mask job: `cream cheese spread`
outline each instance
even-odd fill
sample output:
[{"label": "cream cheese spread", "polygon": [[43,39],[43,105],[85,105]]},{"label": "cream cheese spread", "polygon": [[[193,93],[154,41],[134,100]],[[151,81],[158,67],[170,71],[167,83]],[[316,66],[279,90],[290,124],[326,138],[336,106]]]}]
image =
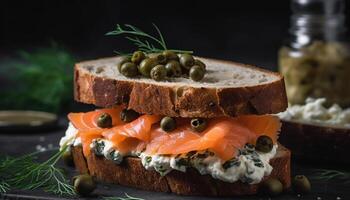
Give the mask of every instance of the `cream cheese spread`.
[{"label": "cream cheese spread", "polygon": [[[99,156],[103,156],[107,159],[111,160],[117,164],[120,164],[125,156],[131,156],[140,158],[143,166],[148,170],[155,170],[163,176],[174,170],[185,172],[188,167],[193,167],[202,175],[210,175],[214,178],[227,182],[233,183],[239,180],[246,183],[253,184],[259,183],[263,178],[271,173],[272,167],[269,162],[276,154],[278,146],[277,144],[274,145],[272,150],[268,153],[259,152],[254,150],[254,147],[245,147],[239,151],[239,153],[236,158],[225,162],[215,155],[214,153],[206,151],[188,153],[184,155],[168,156],[170,155],[149,155],[144,152],[131,152],[127,155],[123,155],[114,147],[112,142],[104,139],[93,140],[90,146],[95,154]],[[79,137],[77,137],[77,129],[70,123],[66,132],[66,135],[60,140],[60,146],[69,141],[67,144],[75,146],[81,145],[81,141]]]},{"label": "cream cheese spread", "polygon": [[316,99],[312,98],[307,98],[305,105],[294,105],[290,107],[284,112],[278,114],[279,117],[284,120],[294,120],[310,122],[321,124],[334,125],[339,126],[350,127],[350,108],[342,109],[339,105],[335,104],[328,108],[324,106],[326,99],[324,98],[320,98]]}]

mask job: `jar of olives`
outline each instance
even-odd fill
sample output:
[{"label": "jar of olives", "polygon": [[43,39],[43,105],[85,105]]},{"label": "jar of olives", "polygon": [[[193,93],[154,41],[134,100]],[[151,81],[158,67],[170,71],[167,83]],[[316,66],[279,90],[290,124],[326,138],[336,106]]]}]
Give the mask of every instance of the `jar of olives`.
[{"label": "jar of olives", "polygon": [[325,0],[291,0],[291,6],[293,13],[291,17],[291,25],[289,30],[290,36],[285,45],[279,51],[279,71],[284,75],[288,99],[291,104],[303,104],[307,97],[319,98],[326,97],[328,104],[336,103],[345,107],[350,106],[350,55],[349,46],[345,40],[345,28],[344,4],[343,0],[335,0],[331,1]]}]

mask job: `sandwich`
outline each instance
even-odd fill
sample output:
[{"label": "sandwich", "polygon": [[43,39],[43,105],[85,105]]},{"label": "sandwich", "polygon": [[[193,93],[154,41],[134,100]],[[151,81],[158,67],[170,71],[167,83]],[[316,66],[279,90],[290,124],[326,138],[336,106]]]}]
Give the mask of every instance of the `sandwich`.
[{"label": "sandwich", "polygon": [[[60,145],[69,145],[76,168],[82,174],[89,174],[98,181],[122,185],[151,191],[170,192],[182,195],[220,196],[249,195],[256,194],[264,181],[272,178],[279,180],[284,190],[290,186],[290,151],[277,142],[281,124],[278,117],[272,114],[282,112],[288,107],[283,77],[276,73],[239,63],[191,56],[192,61],[191,65],[201,65],[204,73],[192,77],[192,68],[182,69],[191,76],[171,76],[167,70],[165,79],[162,72],[152,72],[162,61],[156,56],[152,58],[154,63],[150,76],[143,76],[141,72],[126,73],[126,69],[136,62],[139,71],[142,60],[137,59],[125,61],[125,57],[120,56],[76,63],[74,70],[74,97],[77,102],[96,105],[96,110],[83,113],[70,113],[68,117],[70,122],[65,135],[60,141]],[[183,68],[182,58],[189,55],[177,55],[173,60],[178,60]],[[167,62],[173,59],[164,54]]]}]

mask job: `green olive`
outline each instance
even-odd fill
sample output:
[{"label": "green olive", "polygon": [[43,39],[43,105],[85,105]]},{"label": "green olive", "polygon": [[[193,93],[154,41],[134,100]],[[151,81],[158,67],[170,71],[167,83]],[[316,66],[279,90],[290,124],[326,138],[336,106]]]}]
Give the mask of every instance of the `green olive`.
[{"label": "green olive", "polygon": [[138,69],[136,65],[134,63],[130,62],[128,62],[124,63],[121,67],[121,74],[122,74],[127,77],[135,77],[138,73]]},{"label": "green olive", "polygon": [[165,78],[167,74],[167,72],[164,66],[165,65],[158,65],[153,68],[152,69],[150,73],[152,79],[157,80],[155,81],[160,81],[164,79],[165,79]]},{"label": "green olive", "polygon": [[274,178],[270,178],[262,183],[261,187],[262,192],[268,195],[272,196],[276,196],[282,193],[283,189],[283,185],[282,184],[278,179]]},{"label": "green olive", "polygon": [[205,72],[206,68],[206,65],[201,61],[197,59],[195,59],[194,64],[195,65],[197,65],[203,68]]},{"label": "green olive", "polygon": [[164,50],[162,54],[165,56],[168,61],[173,60],[178,61],[179,59],[178,55],[174,52],[169,50]]},{"label": "green olive", "polygon": [[146,55],[141,51],[135,51],[132,56],[131,59],[132,62],[136,64],[139,64],[142,60],[146,58]]},{"label": "green olive", "polygon": [[151,57],[154,58],[157,62],[159,64],[166,64],[167,60],[167,58],[162,54],[156,54]]},{"label": "green olive", "polygon": [[107,113],[102,113],[97,119],[97,123],[98,127],[103,128],[108,128],[112,127],[112,119],[111,115],[110,115]]},{"label": "green olive", "polygon": [[138,113],[135,111],[131,109],[123,109],[120,114],[120,119],[125,122],[130,122],[138,118],[139,117],[139,113]]},{"label": "green olive", "polygon": [[205,130],[207,126],[207,123],[205,119],[201,118],[193,118],[190,123],[191,123],[191,127],[194,131],[199,132],[201,132]]},{"label": "green olive", "polygon": [[267,153],[271,151],[273,147],[273,143],[272,139],[268,136],[264,135],[260,135],[262,136],[259,136],[256,142],[255,150],[256,149],[258,151],[262,152]]},{"label": "green olive", "polygon": [[128,62],[132,62],[131,61],[130,57],[126,56],[124,56],[124,58],[123,56],[121,60],[117,65],[119,73],[121,73],[121,67],[124,63]]},{"label": "green olive", "polygon": [[168,62],[165,66],[166,72],[167,70],[167,76],[170,77],[175,76],[173,77],[178,77],[182,75],[182,72],[181,67],[179,62],[174,60],[172,60]]},{"label": "green olive", "polygon": [[194,81],[198,81],[202,80],[205,74],[205,72],[202,67],[198,66],[199,65],[195,65],[192,67],[191,68],[189,72],[189,77]]},{"label": "green olive", "polygon": [[293,188],[294,191],[299,194],[305,194],[311,191],[311,185],[307,177],[303,175],[296,175],[293,180],[292,182]]},{"label": "green olive", "polygon": [[192,55],[186,54],[181,54],[180,59],[180,63],[182,67],[186,69],[190,69],[194,64],[194,59]]},{"label": "green olive", "polygon": [[63,161],[67,166],[74,167],[74,162],[71,150],[66,150],[62,155],[62,159]]},{"label": "green olive", "polygon": [[175,129],[176,127],[176,122],[174,118],[170,117],[163,117],[160,123],[160,127],[163,128],[161,129],[167,132],[169,132]]},{"label": "green olive", "polygon": [[96,186],[96,184],[91,176],[87,174],[82,174],[84,175],[79,175],[75,177],[73,177],[73,182],[74,188],[77,193],[82,196],[86,196],[88,195],[95,190]]},{"label": "green olive", "polygon": [[139,71],[142,75],[146,77],[150,77],[150,72],[154,66],[155,67],[157,65],[157,61],[153,58],[148,58],[144,59],[140,64],[139,67]]}]

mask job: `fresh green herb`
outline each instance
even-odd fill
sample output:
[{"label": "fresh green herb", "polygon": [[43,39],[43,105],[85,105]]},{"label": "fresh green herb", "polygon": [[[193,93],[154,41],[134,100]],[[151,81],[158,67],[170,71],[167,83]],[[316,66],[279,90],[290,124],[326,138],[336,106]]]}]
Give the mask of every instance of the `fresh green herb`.
[{"label": "fresh green herb", "polygon": [[10,189],[15,189],[32,190],[40,188],[47,192],[53,193],[62,196],[71,196],[75,194],[73,186],[69,184],[69,182],[66,178],[62,169],[56,167],[56,164],[68,147],[68,145],[64,145],[62,149],[56,153],[46,161],[42,163],[39,163],[35,161],[39,152],[29,154],[16,158],[9,157],[5,157],[0,167],[0,176],[3,180],[2,188],[3,188],[0,192],[3,193]]},{"label": "fresh green herb", "polygon": [[103,197],[103,200],[146,200],[142,198],[133,197],[127,194],[127,193],[123,194],[126,196],[124,197]]},{"label": "fresh green herb", "polygon": [[[127,24],[123,25],[117,24],[116,30],[106,33],[106,35],[127,35],[125,38],[133,43],[138,49],[139,50],[148,53],[157,53],[161,52],[165,50],[170,50],[176,53],[186,53],[191,54],[194,52],[192,51],[181,50],[173,49],[168,49],[162,34],[161,33],[158,27],[154,24],[153,25],[158,35],[158,38],[147,33],[134,26]],[[115,51],[117,52],[115,53],[126,55],[130,55],[132,54],[127,54]]]},{"label": "fresh green herb", "polygon": [[12,61],[3,65],[0,70],[0,77],[9,82],[8,86],[0,91],[1,100],[0,101],[0,109],[30,109],[57,112],[66,105],[72,101],[72,85],[73,79],[72,72],[75,60],[72,55],[65,50],[53,44],[51,48],[45,48],[30,52],[21,51],[19,54],[20,61]]},{"label": "fresh green herb", "polygon": [[342,180],[344,184],[350,184],[350,172],[341,171],[335,170],[321,169],[317,169],[312,176],[309,177],[315,180],[324,181],[328,181],[336,179],[338,179]]},{"label": "fresh green herb", "polygon": [[2,180],[0,183],[0,194],[5,193],[9,190],[9,185],[6,181],[5,183],[5,180]]},{"label": "fresh green herb", "polygon": [[234,166],[240,166],[241,162],[236,158],[232,158],[232,159],[225,162],[222,166],[225,170]]}]

